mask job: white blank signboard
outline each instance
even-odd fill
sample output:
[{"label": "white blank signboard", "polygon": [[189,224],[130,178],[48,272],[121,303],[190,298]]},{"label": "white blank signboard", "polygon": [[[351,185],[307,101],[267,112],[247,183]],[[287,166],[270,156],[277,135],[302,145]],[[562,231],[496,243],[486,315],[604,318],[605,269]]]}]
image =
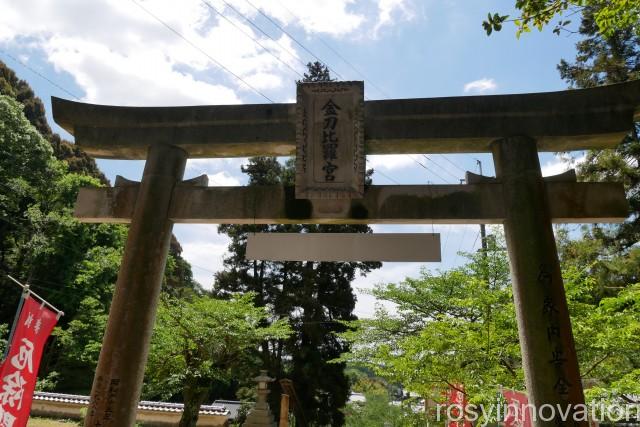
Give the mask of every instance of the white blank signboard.
[{"label": "white blank signboard", "polygon": [[280,261],[334,261],[338,262],[359,261],[417,262],[441,262],[440,239],[440,233],[390,233],[374,234],[352,233],[253,233],[248,235],[246,258],[253,260]]}]

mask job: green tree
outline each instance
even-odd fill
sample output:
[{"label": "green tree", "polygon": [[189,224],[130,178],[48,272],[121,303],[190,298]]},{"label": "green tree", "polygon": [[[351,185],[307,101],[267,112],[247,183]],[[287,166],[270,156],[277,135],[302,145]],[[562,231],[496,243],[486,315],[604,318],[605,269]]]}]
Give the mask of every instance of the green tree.
[{"label": "green tree", "polygon": [[[342,363],[328,363],[348,350],[348,344],[333,333],[346,330],[341,321],[356,319],[353,314],[356,298],[350,285],[359,271],[362,275],[382,264],[376,262],[362,263],[351,262],[335,263],[250,261],[245,259],[247,234],[254,232],[352,232],[367,233],[372,231],[367,225],[255,225],[251,226],[221,225],[218,231],[230,237],[229,255],[224,259],[224,270],[216,275],[213,290],[215,294],[221,296],[237,292],[255,292],[255,305],[269,308],[273,319],[288,318],[294,333],[290,338],[263,342],[261,352],[263,366],[275,377],[292,379],[298,395],[298,405],[293,407],[298,425],[343,425],[344,415],[340,409],[346,404],[349,393],[349,382]],[[249,175],[249,185],[285,185],[291,192],[295,174],[294,164],[291,158],[284,166],[275,158],[255,157],[241,170]],[[310,63],[304,81],[331,81],[328,68],[319,63]],[[279,411],[278,392],[273,392],[270,397],[272,410]]]},{"label": "green tree", "polygon": [[377,299],[393,303],[397,312],[394,316],[379,306],[373,319],[362,319],[350,324],[355,328],[341,335],[353,343],[351,352],[343,355],[342,360],[372,368],[376,374],[392,382],[400,383],[408,390],[438,402],[449,387],[464,384],[466,393],[473,397],[472,403],[494,402],[498,384],[522,390],[523,380],[518,335],[509,276],[508,263],[504,249],[493,239],[488,239],[488,250],[469,255],[470,262],[463,266],[434,274],[424,269],[418,279],[407,278],[398,284],[378,284],[372,293]]},{"label": "green tree", "polygon": [[640,34],[640,5],[637,1],[627,0],[516,0],[515,8],[520,12],[520,16],[510,19],[510,15],[503,15],[496,13],[488,15],[488,19],[483,22],[483,26],[488,35],[495,31],[501,31],[504,22],[513,22],[517,28],[517,35],[530,31],[534,27],[540,30],[551,23],[554,18],[560,18],[553,31],[558,33],[571,23],[570,19],[562,18],[563,14],[570,17],[586,8],[591,8],[595,10],[593,17],[596,31],[602,36],[609,37],[619,30],[629,30]]},{"label": "green tree", "polygon": [[7,324],[0,324],[0,354],[4,354],[4,352],[6,349],[8,343],[7,342],[9,329]]},{"label": "green tree", "polygon": [[[590,265],[564,262],[564,276],[576,345],[587,401],[602,400],[608,403],[639,403],[637,397],[640,393],[640,283],[626,284],[621,288],[613,283],[603,282],[598,274],[594,275]],[[640,255],[637,251],[635,257]]]},{"label": "green tree", "polygon": [[[257,225],[253,226],[221,225],[218,231],[230,237],[229,255],[224,259],[225,270],[216,275],[213,290],[214,294],[221,296],[237,292],[255,292],[256,305],[270,308],[273,318],[288,318],[294,333],[293,337],[263,343],[261,355],[264,366],[273,375],[279,378],[287,377],[294,381],[300,404],[294,408],[298,425],[306,423],[317,423],[321,425],[342,425],[344,416],[340,410],[346,402],[349,394],[349,383],[344,371],[345,365],[328,363],[349,349],[347,344],[332,333],[345,330],[340,321],[354,319],[355,296],[350,285],[358,271],[364,273],[379,267],[381,263],[335,263],[250,261],[245,259],[247,234],[253,232],[371,232],[370,227],[362,225],[343,226],[331,225]],[[249,174],[249,185],[291,185],[293,177],[293,161],[283,166],[274,158],[251,158],[242,171]],[[276,411],[279,406],[277,400],[278,393],[273,392],[272,408]]]},{"label": "green tree", "polygon": [[[82,224],[73,218],[73,208],[78,190],[81,186],[99,186],[106,182],[91,158],[84,154],[76,159],[61,157],[45,118],[43,105],[26,82],[17,79],[14,73],[0,62],[0,90],[4,95],[0,95],[0,270],[29,283],[32,288],[65,313],[54,333],[55,344],[49,347],[43,359],[41,374],[47,375],[53,370],[58,371],[57,390],[85,394],[89,392],[99,346],[104,330],[104,320],[109,308],[127,233],[126,226],[110,224]],[[199,292],[197,284],[193,281],[189,265],[181,257],[179,244],[174,239],[168,263],[164,289],[180,295]],[[22,291],[2,274],[0,278],[0,324],[11,324]]]},{"label": "green tree", "polygon": [[382,391],[365,393],[365,401],[349,403],[345,408],[345,427],[367,427],[374,426],[397,427],[406,427],[410,425],[405,418],[403,409],[398,406],[392,405],[390,401],[388,392],[385,390]]},{"label": "green tree", "polygon": [[17,78],[16,73],[0,60],[0,93],[16,100],[24,106],[23,110],[26,117],[36,129],[51,145],[54,150],[54,156],[58,159],[66,162],[70,172],[94,177],[104,184],[108,183],[107,179],[98,168],[94,159],[89,156],[76,145],[61,138],[58,134],[53,132],[46,119],[44,104],[35,94],[27,82]]},{"label": "green tree", "polygon": [[[477,404],[494,404],[499,385],[522,390],[524,386],[519,343],[506,254],[500,241],[489,240],[488,250],[469,255],[469,264],[433,275],[424,270],[418,279],[409,278],[398,284],[377,285],[372,294],[380,300],[395,304],[397,313],[393,315],[379,307],[374,318],[351,322],[352,329],[341,335],[352,343],[352,351],[342,356],[341,360],[371,368],[375,374],[423,396],[439,402],[448,387],[463,383],[469,402]],[[640,249],[609,257],[598,256],[605,242],[593,238],[569,239],[567,230],[560,230],[559,243],[565,287],[582,378],[588,400],[597,399],[620,403],[636,403],[640,388],[640,285],[638,281]]]},{"label": "green tree", "polygon": [[307,63],[308,72],[305,72],[303,77],[302,82],[323,82],[334,81],[331,77],[329,68],[325,65],[317,61],[310,63],[312,62]]},{"label": "green tree", "polygon": [[[574,328],[583,375],[590,386],[586,393],[588,397],[627,403],[637,400],[640,370],[638,330],[640,323],[638,288],[640,273],[640,250],[637,246],[640,236],[640,140],[638,136],[640,123],[635,123],[634,127],[615,149],[587,151],[585,159],[577,168],[579,179],[587,181],[618,181],[624,184],[630,207],[628,219],[623,224],[606,226],[598,225],[583,227],[581,239],[570,239],[567,229],[560,232],[559,251],[566,274],[567,291],[572,312],[581,312],[584,320]],[[584,9],[579,33],[584,38],[576,44],[577,54],[573,63],[562,60],[558,67],[561,76],[573,88],[586,88],[607,84],[619,83],[640,78],[640,35],[631,28],[620,28],[603,36],[599,28],[599,17],[606,5],[599,3]]]},{"label": "green tree", "polygon": [[[40,247],[40,238],[35,229],[38,223],[42,224],[43,216],[46,212],[43,201],[51,201],[51,183],[56,183],[65,171],[63,165],[52,157],[52,149],[25,117],[22,110],[22,105],[9,97],[0,94],[0,264],[3,271],[14,273],[29,263],[32,253]],[[0,291],[0,312],[5,314],[0,321],[11,322],[11,314],[17,304],[20,292],[10,292],[4,285]],[[3,277],[2,282],[8,280]]]},{"label": "green tree", "polygon": [[[619,83],[640,78],[640,36],[628,30],[618,30],[607,39],[598,34],[595,25],[595,9],[587,8],[583,15],[580,33],[584,38],[576,44],[577,53],[575,63],[569,63],[563,59],[558,66],[561,76],[573,88],[588,88],[602,85]],[[638,136],[640,129],[640,123],[636,122],[632,130],[615,149],[587,151],[585,161],[580,164],[577,169],[579,179],[586,181],[615,181],[624,183],[630,206],[630,216],[621,226],[597,227],[593,232],[596,238],[602,237],[609,246],[616,246],[622,249],[629,248],[640,240],[640,140]]]},{"label": "green tree", "polygon": [[58,375],[57,388],[67,393],[86,394],[91,388],[93,377],[89,374],[95,370],[102,345],[102,339],[107,322],[108,315],[103,303],[93,297],[86,297],[80,303],[77,314],[68,324],[66,328],[55,328],[53,333],[57,340],[56,344],[59,348],[58,359],[54,370]]},{"label": "green tree", "polygon": [[[100,185],[96,178],[68,172],[67,163],[54,158],[51,144],[46,141],[30,123],[23,111],[26,107],[7,96],[0,96],[0,269],[28,282],[34,289],[47,295],[50,300],[69,315],[61,321],[63,325],[74,315],[77,305],[83,297],[80,293],[66,293],[64,285],[73,282],[79,264],[85,259],[90,247],[119,245],[122,227],[85,225],[77,222],[72,215],[73,204],[79,187]],[[0,322],[11,322],[10,316],[17,304],[20,292],[15,287],[7,285],[0,288]],[[23,92],[31,92],[25,82],[19,82]],[[91,292],[92,288],[88,285],[84,291]],[[1,68],[4,76],[8,73],[7,69]],[[2,284],[8,279],[1,277]]]},{"label": "green tree", "polygon": [[202,287],[193,277],[191,266],[182,256],[182,248],[173,234],[169,250],[169,255],[165,269],[163,284],[163,291],[174,297],[182,298],[194,295],[200,295],[204,293]]},{"label": "green tree", "polygon": [[256,350],[261,342],[267,339],[284,339],[291,333],[285,318],[266,325],[268,313],[264,307],[255,307],[252,301],[255,295],[248,293],[243,295],[235,295],[226,300],[195,296],[190,299],[177,299],[166,296],[162,298],[152,339],[146,374],[145,394],[150,397],[159,397],[167,399],[178,392],[182,394],[184,409],[179,427],[196,426],[200,404],[204,402],[216,382],[229,383],[241,372],[246,375],[248,365],[258,367]]},{"label": "green tree", "polygon": [[615,403],[619,404],[638,403],[637,397],[640,392],[640,287],[639,281],[640,265],[640,249],[634,247],[622,249],[597,227],[585,227],[581,238],[571,240],[566,229],[559,230],[558,246],[563,268],[565,284],[576,344],[587,401],[602,400],[606,403]]},{"label": "green tree", "polygon": [[[60,320],[60,327],[64,329],[82,308],[81,301],[91,295],[103,301],[106,307],[111,294],[97,281],[87,281],[82,267],[96,255],[95,262],[104,262],[104,250],[119,246],[123,240],[122,227],[82,225],[72,218],[72,208],[79,186],[100,184],[95,178],[68,172],[66,163],[56,159],[51,144],[44,139],[24,114],[25,110],[33,115],[32,119],[39,125],[45,123],[34,119],[40,110],[35,107],[30,108],[8,96],[0,95],[0,267],[2,271],[27,281],[33,289],[68,314]],[[10,324],[21,294],[20,290],[3,275],[0,279],[0,322]],[[59,359],[64,359],[64,353],[59,353],[61,346],[56,345],[44,356],[43,372],[46,376],[53,369],[57,369]],[[91,367],[85,371],[63,370],[67,376],[61,378],[61,385],[65,386],[65,381],[91,376]],[[22,94],[31,93],[25,82],[19,84]],[[8,71],[0,67],[7,76]],[[64,350],[74,350],[67,346]]]}]

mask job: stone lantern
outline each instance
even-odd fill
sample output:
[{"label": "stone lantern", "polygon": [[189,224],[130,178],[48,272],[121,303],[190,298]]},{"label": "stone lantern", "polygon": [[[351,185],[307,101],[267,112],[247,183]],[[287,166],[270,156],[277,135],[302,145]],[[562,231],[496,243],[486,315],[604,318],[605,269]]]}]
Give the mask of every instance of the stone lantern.
[{"label": "stone lantern", "polygon": [[249,413],[243,426],[244,427],[275,427],[276,425],[273,414],[271,412],[267,401],[267,397],[270,392],[267,385],[275,380],[275,379],[268,376],[266,370],[261,370],[259,376],[253,379],[257,384],[257,401],[253,409]]}]

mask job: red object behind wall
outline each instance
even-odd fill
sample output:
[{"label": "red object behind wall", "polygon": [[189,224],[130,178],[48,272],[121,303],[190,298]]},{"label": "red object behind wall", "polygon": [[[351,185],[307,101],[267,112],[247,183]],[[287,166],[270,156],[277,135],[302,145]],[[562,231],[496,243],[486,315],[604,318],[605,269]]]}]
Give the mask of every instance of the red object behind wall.
[{"label": "red object behind wall", "polygon": [[[453,419],[448,421],[448,427],[472,427],[471,422],[463,418],[467,402],[466,394],[464,392],[464,385],[460,384],[455,384],[450,387],[448,395],[448,403],[452,408],[447,411]],[[455,420],[460,419],[460,422]]]},{"label": "red object behind wall", "polygon": [[531,427],[531,414],[528,405],[528,396],[524,393],[511,390],[504,390],[503,395],[507,403],[507,411],[504,420],[504,427]]},{"label": "red object behind wall", "polygon": [[28,420],[40,362],[46,342],[57,322],[57,314],[35,300],[30,296],[26,296],[14,333],[7,358],[0,365],[0,427],[25,427]]}]

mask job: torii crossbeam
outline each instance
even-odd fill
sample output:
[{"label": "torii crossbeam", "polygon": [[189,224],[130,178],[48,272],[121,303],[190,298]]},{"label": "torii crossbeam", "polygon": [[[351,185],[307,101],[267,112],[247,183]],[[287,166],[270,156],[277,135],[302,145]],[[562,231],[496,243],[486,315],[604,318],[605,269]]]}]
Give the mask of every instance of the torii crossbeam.
[{"label": "torii crossbeam", "polygon": [[[503,223],[507,240],[527,389],[531,404],[573,405],[584,402],[583,393],[551,222],[621,222],[628,216],[628,209],[621,183],[578,183],[571,174],[543,180],[537,151],[558,151],[613,147],[630,131],[640,105],[640,81],[592,89],[533,94],[374,101],[364,102],[364,139],[367,154],[492,152],[497,179],[468,176],[468,185],[408,186],[370,186],[360,200],[296,200],[293,188],[279,187],[206,188],[204,179],[181,182],[187,158],[293,154],[296,146],[296,104],[177,107],[115,107],[84,104],[52,98],[54,120],[75,136],[77,145],[96,158],[147,159],[141,184],[119,180],[114,188],[82,189],[75,209],[80,221],[131,223],[95,378],[85,426],[126,426],[134,423],[162,277],[173,223]],[[556,425],[555,419],[546,423],[538,419],[537,425]]]}]

